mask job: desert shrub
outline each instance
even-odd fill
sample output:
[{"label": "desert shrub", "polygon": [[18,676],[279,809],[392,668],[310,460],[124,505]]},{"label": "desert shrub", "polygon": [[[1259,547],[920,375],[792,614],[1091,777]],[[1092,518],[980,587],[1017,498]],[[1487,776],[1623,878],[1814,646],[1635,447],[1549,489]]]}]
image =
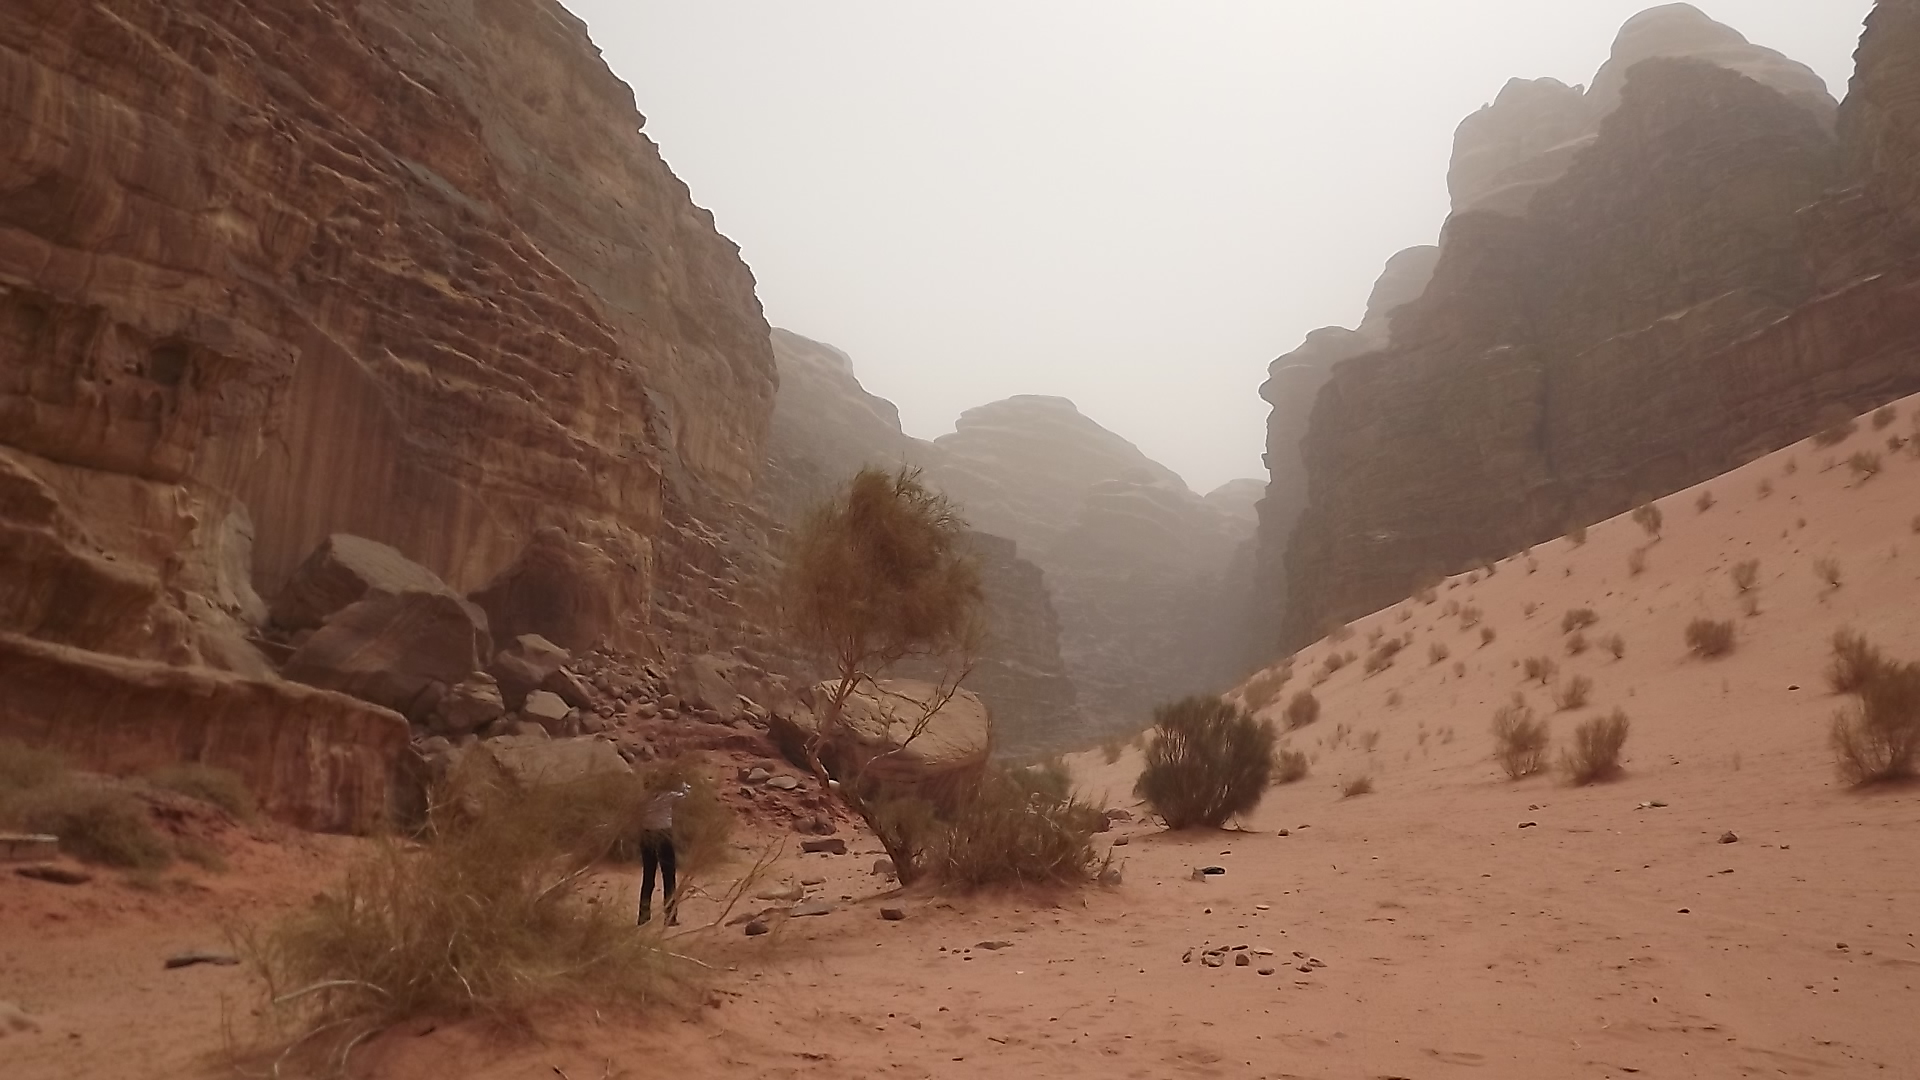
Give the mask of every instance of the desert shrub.
[{"label": "desert shrub", "polygon": [[988,775],[973,794],[942,824],[925,860],[930,875],[947,884],[964,888],[1054,884],[1082,884],[1095,880],[1104,864],[1092,841],[1103,817],[1102,812],[1065,794],[1037,790],[1014,769]]},{"label": "desert shrub", "polygon": [[1738,593],[1749,593],[1757,584],[1760,565],[1758,559],[1741,561],[1731,568],[1730,575]]},{"label": "desert shrub", "polygon": [[1824,448],[1838,445],[1846,441],[1857,431],[1858,425],[1853,413],[1843,406],[1831,405],[1822,409],[1816,418],[1817,431],[1811,440],[1815,446]]},{"label": "desert shrub", "polygon": [[155,786],[181,794],[218,807],[240,821],[250,820],[256,812],[256,803],[253,794],[239,775],[230,770],[198,763],[183,763],[159,769],[146,778]]},{"label": "desert shrub", "polygon": [[1617,660],[1622,659],[1626,650],[1626,643],[1623,635],[1616,633],[1604,639],[1602,644],[1613,656]]},{"label": "desert shrub", "polygon": [[1888,453],[1897,454],[1908,448],[1909,443],[1907,439],[1898,435],[1888,436],[1886,443]]},{"label": "desert shrub", "polygon": [[1594,625],[1598,620],[1597,614],[1590,608],[1570,609],[1563,617],[1561,627],[1563,633],[1571,633]]},{"label": "desert shrub", "polygon": [[1663,513],[1655,503],[1648,502],[1634,509],[1631,515],[1632,521],[1640,526],[1652,537],[1657,540],[1660,536],[1663,525]]},{"label": "desert shrub", "polygon": [[1850,692],[1859,699],[1836,714],[1829,737],[1841,775],[1855,785],[1908,778],[1914,775],[1916,760],[1920,758],[1920,665],[1887,662],[1874,647],[1855,637],[1847,643],[1849,655],[1843,654],[1841,640],[1836,636],[1834,666],[1846,665],[1860,674]]},{"label": "desert shrub", "polygon": [[1309,760],[1304,752],[1289,750],[1281,750],[1275,755],[1272,770],[1272,784],[1283,785],[1298,782],[1309,774]]},{"label": "desert shrub", "polygon": [[1495,630],[1489,626],[1481,626],[1479,635],[1481,645],[1483,648],[1492,643],[1496,640],[1497,634]]},{"label": "desert shrub", "polygon": [[174,855],[168,841],[153,827],[146,804],[129,792],[103,784],[69,781],[42,783],[14,792],[0,807],[0,817],[25,831],[58,835],[62,851],[84,861],[134,870],[156,870],[170,864]]},{"label": "desert shrub", "polygon": [[1627,566],[1630,576],[1636,577],[1644,573],[1648,564],[1648,549],[1644,547],[1639,547],[1631,550],[1627,558]]},{"label": "desert shrub", "polygon": [[1841,630],[1832,637],[1831,656],[1825,674],[1828,684],[1837,694],[1857,694],[1898,666],[1863,636],[1848,630]]},{"label": "desert shrub", "polygon": [[1790,457],[1783,467],[1783,474],[1789,476],[1796,474],[1799,467],[1797,462],[1797,458]]},{"label": "desert shrub", "polygon": [[1771,480],[1763,478],[1759,483],[1757,487],[1757,494],[1759,498],[1764,499],[1770,497],[1774,491],[1774,487]]},{"label": "desert shrub", "polygon": [[66,769],[63,757],[54,751],[33,747],[14,739],[0,739],[0,800],[12,793],[55,783],[65,777]]},{"label": "desert shrub", "polygon": [[435,797],[418,851],[387,842],[350,865],[342,882],[304,909],[250,940],[249,954],[281,1011],[311,1034],[333,1033],[339,1046],[412,1017],[522,1019],[533,1010],[565,1005],[646,1006],[671,996],[685,974],[652,934],[634,931],[631,911],[588,902],[581,888],[607,837],[599,831],[572,837],[556,825],[550,802],[528,803],[530,791],[492,769],[461,769]]},{"label": "desert shrub", "polygon": [[1466,675],[1467,668],[1466,664],[1462,661],[1456,661],[1453,666],[1453,673],[1456,678],[1462,678]]},{"label": "desert shrub", "polygon": [[1380,643],[1385,633],[1385,627],[1376,625],[1366,634],[1366,642],[1369,648],[1376,646]]},{"label": "desert shrub", "polygon": [[1566,535],[1574,546],[1580,546],[1586,543],[1588,536],[1588,529],[1586,525],[1575,525],[1568,529]]},{"label": "desert shrub", "polygon": [[1395,659],[1404,646],[1400,639],[1395,638],[1382,641],[1369,656],[1364,666],[1364,670],[1367,675],[1377,674],[1391,667]]},{"label": "desert shrub", "polygon": [[1327,656],[1323,668],[1330,675],[1338,672],[1349,662],[1347,655],[1334,651]]},{"label": "desert shrub", "polygon": [[1430,645],[1428,653],[1431,665],[1436,665],[1443,662],[1449,658],[1451,652],[1444,642],[1435,642]]},{"label": "desert shrub", "polygon": [[1537,573],[1539,566],[1538,561],[1534,558],[1529,556],[1525,560],[1525,564],[1526,570],[1529,575]]},{"label": "desert shrub", "polygon": [[1467,606],[1460,611],[1459,616],[1463,629],[1472,629],[1480,624],[1484,616],[1483,610],[1476,606]]},{"label": "desert shrub", "polygon": [[1523,616],[1529,618],[1536,613],[1540,606],[1538,602],[1530,601],[1523,605]]},{"label": "desert shrub", "polygon": [[1583,632],[1576,631],[1566,639],[1565,645],[1568,655],[1577,657],[1584,654],[1589,649],[1589,642]]},{"label": "desert shrub", "polygon": [[1292,675],[1292,664],[1290,660],[1260,672],[1247,681],[1243,694],[1248,710],[1257,713],[1277,700]]},{"label": "desert shrub", "polygon": [[1685,639],[1690,652],[1704,658],[1717,658],[1730,653],[1734,647],[1734,626],[1731,620],[1713,620],[1702,617],[1693,619],[1685,629]]},{"label": "desert shrub", "polygon": [[1125,740],[1118,737],[1104,741],[1099,747],[1104,763],[1110,765],[1117,763],[1123,755],[1125,747]]},{"label": "desert shrub", "polygon": [[1041,761],[1005,769],[994,779],[1019,789],[1024,797],[1035,802],[1064,803],[1071,798],[1072,780],[1070,771],[1063,758],[1056,755]]},{"label": "desert shrub", "polygon": [[1135,791],[1174,830],[1197,826],[1217,827],[1257,806],[1267,786],[1276,737],[1273,725],[1256,719],[1213,696],[1196,696],[1156,708],[1153,740]]},{"label": "desert shrub", "polygon": [[1853,453],[1848,459],[1848,466],[1859,481],[1863,482],[1879,474],[1883,467],[1883,459],[1879,453],[1864,450]]},{"label": "desert shrub", "polygon": [[1593,718],[1579,725],[1574,732],[1572,747],[1562,752],[1561,765],[1569,780],[1576,785],[1585,785],[1613,778],[1619,773],[1621,754],[1629,733],[1630,723],[1624,712],[1616,708],[1609,716]]},{"label": "desert shrub", "polygon": [[1359,745],[1364,752],[1371,753],[1376,751],[1381,738],[1379,730],[1364,732],[1359,739]]},{"label": "desert shrub", "polygon": [[1523,662],[1523,673],[1528,680],[1541,682],[1543,684],[1550,682],[1559,671],[1557,662],[1547,656],[1527,657]]},{"label": "desert shrub", "polygon": [[1495,759],[1510,779],[1518,780],[1538,772],[1545,766],[1550,737],[1545,720],[1537,718],[1533,710],[1519,694],[1513,701],[1495,711],[1492,728],[1495,744]]},{"label": "desert shrub", "polygon": [[1593,684],[1591,677],[1581,675],[1574,675],[1565,680],[1556,691],[1554,697],[1555,703],[1560,711],[1571,711],[1586,707],[1589,701]]},{"label": "desert shrub", "polygon": [[1883,430],[1891,426],[1898,419],[1898,411],[1895,405],[1889,404],[1873,412],[1871,416],[1871,422],[1874,430]]},{"label": "desert shrub", "polygon": [[1836,559],[1829,557],[1825,557],[1816,560],[1814,564],[1814,570],[1818,578],[1833,588],[1839,588],[1842,583],[1842,573],[1840,565]]},{"label": "desert shrub", "polygon": [[1711,490],[1702,490],[1695,502],[1698,512],[1704,513],[1712,509],[1717,503],[1716,499]]},{"label": "desert shrub", "polygon": [[1451,618],[1456,616],[1460,613],[1461,606],[1457,600],[1449,599],[1443,607],[1442,612],[1443,617]]},{"label": "desert shrub", "polygon": [[1364,775],[1348,781],[1341,788],[1343,798],[1351,798],[1372,793],[1374,789],[1374,784],[1371,776]]}]

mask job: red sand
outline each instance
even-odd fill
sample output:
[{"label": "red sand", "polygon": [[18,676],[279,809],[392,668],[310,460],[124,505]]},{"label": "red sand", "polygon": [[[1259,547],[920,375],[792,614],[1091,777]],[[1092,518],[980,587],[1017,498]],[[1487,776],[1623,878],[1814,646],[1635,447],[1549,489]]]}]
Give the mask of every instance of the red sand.
[{"label": "red sand", "polygon": [[[1369,678],[1354,664],[1321,685],[1322,720],[1287,739],[1315,759],[1307,780],[1272,792],[1243,832],[1167,836],[1140,822],[1120,828],[1125,884],[1056,899],[910,897],[907,922],[881,922],[869,839],[848,857],[789,856],[782,876],[827,875],[824,895],[861,898],[757,940],[722,931],[700,953],[716,964],[711,1005],[645,1019],[575,1017],[543,1024],[538,1042],[500,1040],[468,1027],[394,1033],[358,1055],[353,1075],[389,1078],[837,1077],[1486,1077],[1920,1077],[1920,789],[1848,790],[1836,777],[1825,736],[1837,700],[1821,679],[1831,633],[1850,625],[1902,658],[1920,658],[1920,458],[1886,453],[1883,433],[1864,423],[1850,444],[1825,451],[1803,443],[1709,483],[1718,505],[1699,513],[1693,491],[1661,500],[1667,523],[1643,576],[1628,575],[1627,554],[1648,538],[1626,518],[1595,525],[1584,547],[1562,539],[1500,564],[1493,578],[1448,582],[1433,606],[1410,602],[1360,621],[1340,648],[1362,655],[1372,628],[1415,637],[1393,668]],[[242,1022],[255,996],[237,969],[159,970],[171,948],[217,942],[221,918],[301,901],[337,863],[337,841],[304,839],[291,848],[258,844],[189,897],[153,898],[108,879],[75,889],[0,878],[0,994],[40,1018],[42,1033],[0,1037],[7,1078],[231,1075],[203,1056],[220,1048],[223,1000]],[[1539,654],[1595,681],[1591,706],[1551,717],[1557,740],[1581,719],[1620,706],[1633,720],[1625,777],[1580,790],[1547,776],[1509,784],[1489,759],[1491,712],[1524,685],[1517,662]],[[1074,759],[1085,792],[1128,807],[1137,752],[1109,766],[1095,753]],[[1697,615],[1736,620],[1736,652],[1713,662],[1688,656],[1682,630]],[[1273,950],[1247,967],[1209,968],[1182,955],[1208,943]],[[1759,616],[1745,616],[1726,570],[1744,558],[1760,559]],[[1559,620],[1570,607],[1594,608],[1593,650],[1569,658]],[[1441,614],[1448,600],[1483,609],[1493,644]],[[1843,460],[1869,445],[1885,455],[1883,474],[1858,484]],[[1306,684],[1328,643],[1305,650],[1286,696]],[[1820,556],[1839,560],[1844,584],[1830,590],[1812,570]],[[1342,800],[1339,781],[1373,775],[1377,794]],[[1903,403],[1896,433],[1911,434],[1918,399]],[[1618,632],[1628,645],[1618,662],[1597,642]],[[1228,872],[1201,884],[1188,871],[1205,863]],[[712,903],[693,900],[689,923],[712,917]],[[1434,640],[1452,650],[1445,663],[1427,661]],[[1528,696],[1546,714],[1553,707],[1537,685]]]}]

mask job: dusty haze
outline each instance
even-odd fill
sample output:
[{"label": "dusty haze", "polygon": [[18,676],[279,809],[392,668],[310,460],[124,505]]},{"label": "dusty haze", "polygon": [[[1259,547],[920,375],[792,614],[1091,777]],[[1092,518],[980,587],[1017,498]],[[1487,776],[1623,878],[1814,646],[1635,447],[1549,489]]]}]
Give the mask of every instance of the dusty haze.
[{"label": "dusty haze", "polygon": [[[1516,75],[1587,83],[1620,25],[1648,0],[1295,3],[986,2],[957,5],[749,0],[564,0],[586,20],[614,70],[633,85],[652,137],[752,265],[770,321],[846,348],[870,389],[897,402],[909,434],[939,436],[964,408],[1018,393],[1062,394],[1204,490],[1237,476],[1259,476],[1265,406],[1255,394],[1269,360],[1318,326],[1357,320],[1384,259],[1404,246],[1432,242],[1447,211],[1445,171],[1454,127]],[[1842,95],[1868,0],[1701,0],[1707,14],[1814,67]]]}]

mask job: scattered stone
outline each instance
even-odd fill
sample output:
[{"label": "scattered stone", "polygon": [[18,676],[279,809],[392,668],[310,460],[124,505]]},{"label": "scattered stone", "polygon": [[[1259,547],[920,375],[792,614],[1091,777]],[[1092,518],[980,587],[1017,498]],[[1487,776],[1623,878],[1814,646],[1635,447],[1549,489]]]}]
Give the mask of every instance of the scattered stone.
[{"label": "scattered stone", "polygon": [[1835,946],[1836,950],[1845,951],[1849,950],[1849,945],[1845,942],[1838,942]]},{"label": "scattered stone", "polygon": [[750,937],[766,935],[770,932],[768,925],[763,921],[757,919],[747,922],[745,928],[745,934]]},{"label": "scattered stone", "polygon": [[572,707],[582,709],[589,709],[593,707],[593,696],[588,686],[579,676],[561,667],[548,675],[540,684],[540,689],[555,695]]},{"label": "scattered stone", "polygon": [[772,779],[772,774],[766,769],[762,767],[755,767],[745,773],[743,778],[747,783],[756,784],[766,784]]},{"label": "scattered stone", "polygon": [[1205,966],[1216,968],[1224,966],[1225,958],[1223,954],[1209,954],[1202,957],[1202,961]]},{"label": "scattered stone", "polygon": [[800,884],[804,887],[816,887],[825,884],[827,879],[823,877],[815,876],[801,879]]},{"label": "scattered stone", "polygon": [[772,777],[765,782],[767,787],[777,790],[792,792],[801,786],[800,781],[792,776],[781,775]]},{"label": "scattered stone", "polygon": [[680,697],[674,694],[668,694],[659,699],[659,707],[664,711],[673,711],[677,712],[681,705],[681,701]]},{"label": "scattered stone", "polygon": [[1251,959],[1246,953],[1241,953],[1235,956],[1235,965],[1240,967],[1251,966]]},{"label": "scattered stone", "polygon": [[52,864],[32,864],[16,868],[15,873],[22,877],[60,885],[72,886],[85,884],[92,880],[91,875],[86,872]]},{"label": "scattered stone", "polygon": [[1270,967],[1265,967],[1258,969],[1258,974],[1262,976],[1271,976],[1275,973],[1275,969]]},{"label": "scattered stone", "polygon": [[1267,911],[1271,909],[1271,905],[1262,903],[1263,904],[1256,904],[1255,909],[1259,911]]},{"label": "scattered stone", "polygon": [[1734,832],[1730,830],[1723,833],[1719,839],[1719,843],[1724,845],[1737,843],[1739,839],[1738,835]]},{"label": "scattered stone", "polygon": [[1101,884],[1109,886],[1118,886],[1122,884],[1122,871],[1117,867],[1110,867],[1103,871],[1099,879]]},{"label": "scattered stone", "polygon": [[474,672],[450,689],[440,700],[429,722],[429,729],[440,735],[457,736],[478,731],[504,714],[506,709],[501,693],[494,677],[484,672]]},{"label": "scattered stone", "polygon": [[1194,953],[1193,949],[1189,948],[1182,956],[1182,963],[1185,964],[1191,963]]},{"label": "scattered stone", "polygon": [[1110,846],[1118,847],[1128,846],[1130,842],[1129,838],[1125,836],[1118,836],[1113,838]]},{"label": "scattered stone", "polygon": [[904,921],[907,917],[907,913],[903,908],[893,907],[884,907],[880,909],[880,916],[883,920],[890,921]]},{"label": "scattered stone", "polygon": [[1519,824],[1518,828],[1522,830],[1532,828],[1538,827],[1538,823],[1533,821],[1527,821]]},{"label": "scattered stone", "polygon": [[883,857],[875,860],[870,871],[871,875],[897,876],[897,869],[892,859]]},{"label": "scattered stone", "polygon": [[756,899],[768,901],[777,901],[796,902],[804,898],[804,888],[797,884],[792,884],[779,888],[765,890],[755,895]]},{"label": "scattered stone", "polygon": [[1297,966],[1296,970],[1303,973],[1310,973],[1315,969],[1307,964],[1301,964]]},{"label": "scattered stone", "polygon": [[505,705],[510,709],[519,707],[545,680],[570,660],[570,653],[539,634],[524,634],[514,638],[496,654],[490,666]]},{"label": "scattered stone", "polygon": [[828,902],[821,900],[808,900],[795,905],[790,911],[790,916],[797,918],[829,915],[833,909]]},{"label": "scattered stone", "polygon": [[529,693],[520,713],[526,721],[540,725],[551,735],[564,734],[571,707],[556,694],[545,690],[535,690]]},{"label": "scattered stone", "polygon": [[40,1031],[40,1025],[19,1006],[10,1002],[0,1001],[0,1037],[12,1034],[22,1034]]},{"label": "scattered stone", "polygon": [[1327,965],[1322,961],[1317,958],[1309,958],[1307,962],[1308,967],[1314,969],[1324,969]]},{"label": "scattered stone", "polygon": [[203,964],[218,966],[237,966],[240,962],[239,958],[233,955],[202,950],[191,950],[167,958],[164,962],[164,968],[170,970]]},{"label": "scattered stone", "polygon": [[973,948],[990,951],[997,951],[1012,947],[1013,943],[1011,941],[999,940],[991,940],[977,943]]},{"label": "scattered stone", "polygon": [[847,855],[847,847],[844,839],[836,837],[803,840],[802,847],[804,853],[822,853],[838,856]]},{"label": "scattered stone", "polygon": [[1270,957],[1275,955],[1274,950],[1263,948],[1257,948],[1252,951],[1254,955],[1262,957]]},{"label": "scattered stone", "polygon": [[1131,822],[1135,817],[1128,811],[1124,809],[1114,808],[1105,811],[1103,815],[1109,822]]},{"label": "scattered stone", "polygon": [[1278,831],[1277,835],[1281,837],[1286,837],[1290,836],[1290,830],[1282,828]]}]

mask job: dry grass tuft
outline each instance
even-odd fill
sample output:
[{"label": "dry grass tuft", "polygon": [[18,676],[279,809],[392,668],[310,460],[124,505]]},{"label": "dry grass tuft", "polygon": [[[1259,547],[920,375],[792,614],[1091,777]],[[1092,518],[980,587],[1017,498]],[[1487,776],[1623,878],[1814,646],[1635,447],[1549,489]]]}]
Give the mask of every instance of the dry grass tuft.
[{"label": "dry grass tuft", "polygon": [[1565,645],[1568,655],[1576,657],[1584,654],[1589,649],[1589,643],[1583,632],[1575,632],[1566,639]]},{"label": "dry grass tuft", "polygon": [[1483,610],[1476,606],[1467,606],[1460,611],[1459,617],[1463,629],[1471,629],[1479,625],[1484,617]]},{"label": "dry grass tuft", "polygon": [[1689,623],[1685,631],[1685,639],[1690,651],[1696,655],[1705,658],[1716,658],[1732,653],[1735,644],[1734,625],[1731,620],[1713,620],[1705,618],[1696,618]]},{"label": "dry grass tuft", "polygon": [[61,851],[84,861],[133,870],[158,870],[172,863],[175,850],[153,826],[146,803],[127,791],[105,784],[73,780],[40,784],[11,795],[0,808],[0,817],[25,831],[58,835]]},{"label": "dry grass tuft", "polygon": [[1349,662],[1349,657],[1345,654],[1338,652],[1332,652],[1326,658],[1323,665],[1323,670],[1330,676],[1338,672]]},{"label": "dry grass tuft", "polygon": [[1578,608],[1569,610],[1563,617],[1561,627],[1563,633],[1570,633],[1587,628],[1597,623],[1599,616],[1590,608]]},{"label": "dry grass tuft", "polygon": [[1483,626],[1480,630],[1480,643],[1483,648],[1493,643],[1496,639],[1497,635],[1495,630],[1489,626]]},{"label": "dry grass tuft", "polygon": [[1095,832],[1103,823],[1101,810],[1075,799],[1064,790],[1037,790],[1014,770],[1001,770],[988,775],[969,799],[946,820],[929,846],[926,864],[930,873],[944,883],[966,889],[1001,886],[1072,885],[1096,881],[1106,864],[1092,843]]},{"label": "dry grass tuft", "polygon": [[1613,656],[1617,660],[1623,659],[1626,649],[1626,643],[1623,635],[1616,633],[1602,640],[1602,644]]},{"label": "dry grass tuft", "polygon": [[1155,711],[1154,735],[1135,791],[1172,830],[1197,826],[1218,827],[1233,818],[1250,812],[1259,804],[1268,784],[1277,736],[1272,724],[1259,721],[1215,697],[1201,695],[1158,707]]},{"label": "dry grass tuft", "polygon": [[1385,671],[1392,666],[1398,654],[1404,647],[1403,640],[1396,638],[1390,638],[1380,641],[1368,658],[1364,666],[1364,672],[1369,676]]},{"label": "dry grass tuft", "polygon": [[1516,781],[1536,773],[1545,767],[1550,738],[1545,720],[1537,718],[1532,707],[1517,693],[1512,702],[1499,708],[1494,715],[1492,730],[1495,741],[1494,757],[1509,778]]},{"label": "dry grass tuft", "polygon": [[1829,405],[1821,410],[1815,422],[1819,427],[1812,439],[1814,446],[1823,448],[1836,446],[1846,441],[1858,430],[1858,423],[1852,411],[1840,405]]},{"label": "dry grass tuft", "polygon": [[1892,404],[1888,404],[1871,413],[1871,422],[1874,430],[1883,430],[1895,423],[1898,417],[1898,408]]},{"label": "dry grass tuft", "polygon": [[1574,675],[1565,680],[1555,692],[1554,697],[1555,704],[1560,711],[1573,711],[1583,708],[1589,703],[1593,682],[1590,677],[1582,675]]},{"label": "dry grass tuft", "polygon": [[1634,509],[1631,515],[1631,520],[1642,527],[1647,534],[1656,540],[1660,538],[1663,525],[1663,513],[1655,503],[1649,502]]},{"label": "dry grass tuft", "polygon": [[1838,589],[1842,583],[1842,571],[1840,565],[1836,559],[1829,557],[1824,557],[1814,561],[1814,571],[1819,579],[1832,588]]},{"label": "dry grass tuft", "polygon": [[13,793],[53,784],[66,777],[67,769],[63,756],[54,751],[33,747],[14,739],[0,739],[0,800]]},{"label": "dry grass tuft", "polygon": [[1372,777],[1363,775],[1348,781],[1341,788],[1343,798],[1350,798],[1374,793],[1374,783]]},{"label": "dry grass tuft", "polygon": [[1280,750],[1274,757],[1271,782],[1276,785],[1284,785],[1297,782],[1305,778],[1309,773],[1309,760],[1304,752],[1289,750]]},{"label": "dry grass tuft", "polygon": [[1450,650],[1444,642],[1435,642],[1430,645],[1428,653],[1429,655],[1430,665],[1436,665],[1445,661],[1450,657]]},{"label": "dry grass tuft", "polygon": [[1574,546],[1581,546],[1586,543],[1588,536],[1588,527],[1584,525],[1579,525],[1569,528],[1566,535]]},{"label": "dry grass tuft", "polygon": [[1717,504],[1716,499],[1711,490],[1702,490],[1695,503],[1698,512],[1704,513],[1710,510]]},{"label": "dry grass tuft", "polygon": [[1835,636],[1834,655],[1828,670],[1829,682],[1837,687],[1845,684],[1858,700],[1835,714],[1829,738],[1841,775],[1856,786],[1912,778],[1920,756],[1920,664],[1891,662],[1862,638],[1844,632]]},{"label": "dry grass tuft", "polygon": [[218,807],[237,820],[243,821],[252,820],[257,810],[255,798],[243,780],[234,771],[197,763],[186,763],[163,768],[150,774],[147,779],[155,786],[181,794]]},{"label": "dry grass tuft", "polygon": [[1523,673],[1528,681],[1538,681],[1544,685],[1550,682],[1557,674],[1559,669],[1556,661],[1548,657],[1540,656],[1526,658],[1523,662]]},{"label": "dry grass tuft", "polygon": [[1879,453],[1865,450],[1853,453],[1848,459],[1848,465],[1859,483],[1863,483],[1879,474],[1883,468],[1883,459]]},{"label": "dry grass tuft", "polygon": [[1742,561],[1734,565],[1730,571],[1730,575],[1738,593],[1744,594],[1749,592],[1757,585],[1760,562],[1756,559]]},{"label": "dry grass tuft", "polygon": [[1770,497],[1774,492],[1774,487],[1771,480],[1763,478],[1758,484],[1757,493],[1759,498],[1764,499]]},{"label": "dry grass tuft", "polygon": [[1638,547],[1631,550],[1627,558],[1627,568],[1631,577],[1637,577],[1644,573],[1648,565],[1649,553],[1647,547]]},{"label": "dry grass tuft", "polygon": [[1288,729],[1295,730],[1315,723],[1320,718],[1321,706],[1317,698],[1311,691],[1303,690],[1296,693],[1284,710],[1284,718]]},{"label": "dry grass tuft", "polygon": [[1607,717],[1596,717],[1583,723],[1575,730],[1573,747],[1563,752],[1560,765],[1572,784],[1585,785],[1615,778],[1621,771],[1620,758],[1631,727],[1624,711],[1617,709]]},{"label": "dry grass tuft", "polygon": [[1262,671],[1248,680],[1243,694],[1249,711],[1258,713],[1278,699],[1293,672],[1292,661],[1288,660],[1274,667]]},{"label": "dry grass tuft", "polygon": [[1843,628],[1833,636],[1831,646],[1832,654],[1825,672],[1826,680],[1834,692],[1841,694],[1857,694],[1897,666],[1863,636]]}]

